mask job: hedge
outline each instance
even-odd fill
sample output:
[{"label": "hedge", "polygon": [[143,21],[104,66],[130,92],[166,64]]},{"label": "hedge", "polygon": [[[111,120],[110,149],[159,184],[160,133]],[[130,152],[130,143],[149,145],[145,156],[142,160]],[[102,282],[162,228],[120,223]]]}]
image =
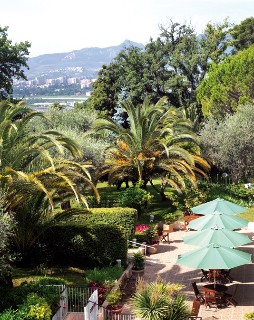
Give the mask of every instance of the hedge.
[{"label": "hedge", "polygon": [[48,264],[62,266],[71,266],[83,268],[89,268],[116,265],[116,259],[121,259],[124,266],[126,264],[127,254],[127,240],[125,230],[118,227],[114,224],[110,225],[108,224],[80,225],[72,222],[67,224],[55,226],[53,227],[45,233],[42,242],[46,251],[45,253],[48,259]]}]

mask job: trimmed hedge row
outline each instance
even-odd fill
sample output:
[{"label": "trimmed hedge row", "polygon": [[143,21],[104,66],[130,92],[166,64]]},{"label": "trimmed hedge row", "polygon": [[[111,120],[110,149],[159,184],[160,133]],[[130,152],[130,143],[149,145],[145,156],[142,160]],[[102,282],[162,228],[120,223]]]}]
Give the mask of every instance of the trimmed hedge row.
[{"label": "trimmed hedge row", "polygon": [[84,268],[89,268],[116,265],[116,259],[121,259],[124,266],[126,264],[127,254],[127,239],[125,230],[114,225],[104,224],[98,224],[98,220],[96,225],[77,225],[77,223],[70,223],[53,227],[44,236],[42,242],[47,251],[48,263],[53,265],[68,266],[72,266]]},{"label": "trimmed hedge row", "polygon": [[84,213],[84,215],[79,215],[72,219],[73,222],[81,223],[89,226],[98,224],[107,224],[116,226],[120,227],[124,229],[129,239],[133,238],[135,233],[135,229],[137,218],[137,210],[132,208],[113,207],[115,208],[94,208],[90,209],[91,214]]}]

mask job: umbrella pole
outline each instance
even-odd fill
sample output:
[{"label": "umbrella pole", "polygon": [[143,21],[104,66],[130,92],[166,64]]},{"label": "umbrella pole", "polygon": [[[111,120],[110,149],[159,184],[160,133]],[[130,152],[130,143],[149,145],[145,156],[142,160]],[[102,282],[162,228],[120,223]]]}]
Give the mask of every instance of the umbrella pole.
[{"label": "umbrella pole", "polygon": [[214,280],[214,290],[216,286],[216,271],[214,268],[213,272]]}]

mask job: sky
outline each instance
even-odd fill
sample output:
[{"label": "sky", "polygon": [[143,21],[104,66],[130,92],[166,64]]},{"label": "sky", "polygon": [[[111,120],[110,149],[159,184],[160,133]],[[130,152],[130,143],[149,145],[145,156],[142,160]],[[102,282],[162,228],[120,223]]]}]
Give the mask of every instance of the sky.
[{"label": "sky", "polygon": [[43,54],[66,52],[91,47],[107,47],[121,44],[126,39],[144,44],[148,43],[150,38],[156,38],[159,34],[159,24],[166,25],[170,19],[175,22],[192,24],[197,33],[201,33],[208,22],[215,23],[222,23],[227,16],[230,22],[236,24],[249,17],[253,16],[254,0],[88,0],[0,0],[0,27],[8,26],[8,38],[14,43],[25,41],[31,42],[30,57],[34,57]]}]

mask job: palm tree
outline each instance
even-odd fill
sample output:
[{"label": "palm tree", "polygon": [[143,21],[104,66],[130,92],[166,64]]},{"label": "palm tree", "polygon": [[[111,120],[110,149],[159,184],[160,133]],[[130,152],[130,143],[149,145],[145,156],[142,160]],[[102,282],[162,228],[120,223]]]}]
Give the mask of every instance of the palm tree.
[{"label": "palm tree", "polygon": [[25,106],[24,102],[21,102],[16,105],[6,101],[0,103],[0,185],[2,190],[6,196],[6,208],[14,210],[14,208],[41,190],[47,198],[52,208],[54,207],[53,195],[58,191],[58,198],[62,194],[69,196],[70,192],[75,196],[76,200],[85,200],[76,183],[78,179],[87,184],[96,192],[91,180],[88,170],[89,166],[72,161],[64,160],[63,155],[66,149],[74,158],[82,155],[79,147],[74,141],[55,131],[48,131],[38,134],[28,131],[27,126],[28,122],[35,117],[43,117],[42,113],[36,112]]},{"label": "palm tree", "polygon": [[[169,185],[179,191],[186,186],[184,181],[186,177],[194,186],[196,183],[196,174],[206,176],[205,171],[209,170],[209,165],[200,155],[195,135],[191,130],[191,124],[187,121],[180,118],[176,109],[172,108],[165,109],[165,98],[161,98],[156,105],[150,105],[148,100],[145,100],[143,104],[136,107],[130,102],[124,102],[124,109],[128,115],[129,128],[125,129],[118,123],[112,119],[107,117],[102,117],[98,119],[95,125],[95,131],[108,130],[110,131],[115,142],[109,150],[107,161],[97,177],[108,174],[109,182],[119,179],[123,179],[127,177],[131,180],[141,182],[144,189],[149,181],[154,186],[152,180],[156,177],[160,177],[164,185]],[[163,187],[159,191],[163,198],[164,192]]]},{"label": "palm tree", "polygon": [[[73,161],[81,156],[80,148],[74,141],[55,131],[47,131],[39,134],[29,130],[27,125],[31,119],[38,116],[43,117],[43,114],[36,112],[29,108],[28,109],[22,101],[16,105],[6,101],[0,103],[0,193],[4,211],[12,213],[14,220],[14,226],[12,240],[12,244],[16,251],[20,252],[25,263],[36,244],[39,238],[45,230],[61,220],[66,219],[79,210],[71,210],[56,213],[53,209],[55,205],[64,201],[69,200],[74,197],[77,201],[81,201],[87,205],[85,197],[83,195],[86,188],[92,189],[96,196],[99,196],[93,184],[88,170],[90,166],[86,164]],[[68,160],[64,159],[64,152],[68,151],[74,160]]]}]

